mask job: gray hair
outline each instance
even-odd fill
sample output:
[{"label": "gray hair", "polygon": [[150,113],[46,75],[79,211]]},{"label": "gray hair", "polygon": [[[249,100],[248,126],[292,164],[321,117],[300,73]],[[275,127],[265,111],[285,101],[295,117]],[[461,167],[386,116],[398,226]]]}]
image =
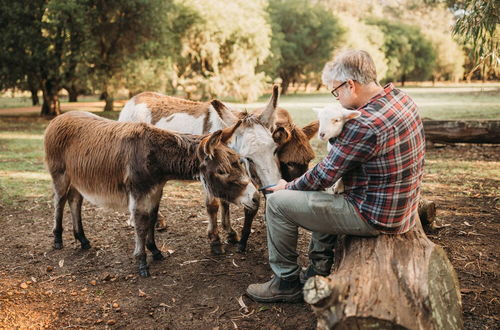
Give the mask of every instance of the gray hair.
[{"label": "gray hair", "polygon": [[322,73],[322,79],[324,84],[329,87],[332,87],[332,81],[338,81],[343,82],[349,80],[354,80],[364,85],[373,82],[377,83],[376,70],[375,65],[372,58],[367,51],[359,50],[346,50],[337,55],[333,61],[326,63]]}]

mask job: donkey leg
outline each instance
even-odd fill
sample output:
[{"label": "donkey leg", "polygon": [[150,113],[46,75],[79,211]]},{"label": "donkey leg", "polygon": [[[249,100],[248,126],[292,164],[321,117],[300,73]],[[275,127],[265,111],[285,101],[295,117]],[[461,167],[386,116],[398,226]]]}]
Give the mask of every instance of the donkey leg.
[{"label": "donkey leg", "polygon": [[154,260],[163,260],[164,258],[161,252],[157,247],[155,241],[155,226],[158,220],[158,213],[162,192],[162,187],[155,191],[152,195],[153,202],[153,206],[149,213],[149,217],[150,219],[148,231],[146,239],[146,246],[150,252],[152,252]]},{"label": "donkey leg", "polygon": [[249,209],[245,208],[244,210],[245,220],[244,218],[244,223],[241,234],[241,237],[238,243],[238,247],[237,251],[241,253],[245,252],[247,244],[248,239],[251,232],[251,227],[254,219],[258,211],[259,207],[259,203],[257,203],[255,207],[256,208]]},{"label": "donkey leg", "polygon": [[134,212],[135,230],[135,245],[134,256],[136,259],[138,266],[139,275],[143,277],[150,277],[149,267],[147,263],[146,253],[145,248],[146,237],[150,226],[149,222],[150,222],[149,214],[137,210]]},{"label": "donkey leg", "polygon": [[222,225],[227,235],[227,239],[228,243],[233,244],[239,243],[238,242],[238,236],[236,232],[234,230],[231,225],[230,216],[230,204],[225,201],[221,200],[220,202],[222,207]]},{"label": "donkey leg", "polygon": [[217,223],[217,215],[219,207],[219,201],[217,198],[206,195],[206,204],[207,212],[209,216],[209,221],[207,231],[208,233],[208,237],[210,241],[211,252],[216,255],[223,254],[222,246],[218,232]]},{"label": "donkey leg", "polygon": [[89,249],[91,246],[89,241],[86,237],[84,231],[82,223],[81,214],[81,210],[83,199],[82,195],[73,187],[70,187],[68,194],[68,202],[72,216],[73,224],[73,230],[74,236],[80,243],[82,249]]},{"label": "donkey leg", "polygon": [[54,249],[62,249],[63,247],[62,233],[63,231],[62,221],[64,209],[65,204],[67,200],[68,189],[69,183],[66,176],[64,174],[57,175],[53,174],[54,205],[54,225],[53,229],[54,239]]}]

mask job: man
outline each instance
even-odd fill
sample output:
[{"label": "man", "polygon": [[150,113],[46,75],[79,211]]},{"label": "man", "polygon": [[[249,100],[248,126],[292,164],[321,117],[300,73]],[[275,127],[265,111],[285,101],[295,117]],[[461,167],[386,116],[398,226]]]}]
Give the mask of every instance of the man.
[{"label": "man", "polygon": [[[247,295],[258,302],[294,302],[302,300],[302,284],[308,278],[315,275],[327,276],[333,263],[333,248],[338,234],[362,236],[376,236],[380,234],[399,234],[407,232],[414,226],[423,171],[425,145],[423,128],[416,105],[410,97],[390,84],[382,87],[378,84],[373,60],[366,51],[350,50],[339,54],[333,62],[327,63],[321,78],[344,108],[360,110],[361,116],[347,122],[341,134],[333,141],[331,150],[325,158],[302,176],[291,182],[280,180],[276,186],[270,189],[274,192],[268,195],[266,213],[269,260],[274,276],[270,281],[260,284],[251,284],[247,289]],[[301,273],[297,261],[297,251],[298,226],[313,232],[309,248],[309,266]],[[344,184],[344,194],[335,195],[320,190],[331,186],[341,177]]]}]

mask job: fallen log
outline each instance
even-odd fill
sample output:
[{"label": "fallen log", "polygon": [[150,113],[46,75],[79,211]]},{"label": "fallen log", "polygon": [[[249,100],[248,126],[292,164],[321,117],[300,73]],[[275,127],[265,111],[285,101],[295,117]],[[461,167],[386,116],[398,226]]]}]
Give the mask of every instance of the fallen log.
[{"label": "fallen log", "polygon": [[376,238],[344,237],[337,243],[335,265],[331,275],[327,277],[317,276],[309,279],[304,286],[304,300],[310,304],[318,319],[317,329],[463,329],[460,291],[456,274],[443,249],[430,241],[426,236],[419,222],[410,232],[400,235],[381,235]]},{"label": "fallen log", "polygon": [[500,144],[500,120],[477,121],[459,121],[437,120],[432,120],[424,119],[423,122],[426,140],[435,143],[483,143]]}]

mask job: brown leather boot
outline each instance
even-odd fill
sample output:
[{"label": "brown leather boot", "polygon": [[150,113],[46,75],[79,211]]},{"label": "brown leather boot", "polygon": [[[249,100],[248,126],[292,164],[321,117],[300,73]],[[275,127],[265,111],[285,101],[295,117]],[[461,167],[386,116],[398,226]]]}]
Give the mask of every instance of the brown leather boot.
[{"label": "brown leather boot", "polygon": [[248,286],[246,292],[249,297],[258,302],[270,303],[275,302],[301,302],[303,299],[302,286],[297,275],[296,278],[288,280],[281,279],[275,275],[272,279],[267,282],[259,284],[252,284]]}]

